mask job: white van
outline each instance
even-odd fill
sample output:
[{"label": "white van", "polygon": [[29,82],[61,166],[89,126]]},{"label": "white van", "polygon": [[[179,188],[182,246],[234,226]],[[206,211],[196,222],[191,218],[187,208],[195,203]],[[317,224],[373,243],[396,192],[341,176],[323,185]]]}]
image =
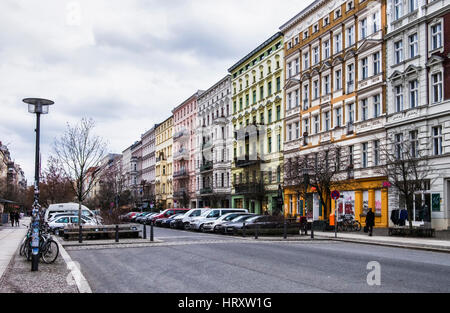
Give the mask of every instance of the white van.
[{"label": "white van", "polygon": [[205,212],[199,217],[193,218],[190,223],[190,229],[192,230],[196,230],[203,231],[203,226],[205,223],[213,221],[217,219],[223,215],[230,213],[248,213],[248,209],[209,209],[209,210]]},{"label": "white van", "polygon": [[[49,206],[45,212],[44,219],[47,222],[51,220],[53,216],[57,214],[70,213],[78,214],[79,208],[79,204],[77,203],[66,203],[62,204],[53,204]],[[95,221],[99,224],[101,223],[101,218],[84,205],[81,205],[82,213],[82,215],[86,216]]]}]

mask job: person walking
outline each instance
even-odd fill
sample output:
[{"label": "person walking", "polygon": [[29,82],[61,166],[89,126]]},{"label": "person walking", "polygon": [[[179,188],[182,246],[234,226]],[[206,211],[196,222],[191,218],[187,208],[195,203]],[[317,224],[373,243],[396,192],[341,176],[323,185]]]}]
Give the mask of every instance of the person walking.
[{"label": "person walking", "polygon": [[11,211],[10,214],[10,221],[13,228],[14,226],[15,219],[15,215],[14,211]]},{"label": "person walking", "polygon": [[19,226],[20,213],[17,211],[16,210],[15,217],[15,223],[18,228]]},{"label": "person walking", "polygon": [[366,216],[366,226],[369,233],[369,236],[372,236],[373,234],[373,228],[375,224],[375,214],[373,213],[371,208],[369,208],[369,210]]}]

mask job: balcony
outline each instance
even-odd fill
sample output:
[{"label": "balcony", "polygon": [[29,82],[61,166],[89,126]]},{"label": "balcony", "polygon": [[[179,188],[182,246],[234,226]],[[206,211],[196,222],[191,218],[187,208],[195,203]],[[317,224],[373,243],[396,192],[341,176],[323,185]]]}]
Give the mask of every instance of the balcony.
[{"label": "balcony", "polygon": [[174,198],[178,199],[182,199],[186,197],[187,193],[187,190],[185,188],[181,188],[176,192],[174,192]]},{"label": "balcony", "polygon": [[246,155],[245,157],[235,158],[234,159],[235,167],[239,168],[243,168],[258,165],[260,165],[262,162],[261,158],[259,156],[251,155]]},{"label": "balcony", "polygon": [[189,176],[187,171],[185,170],[187,169],[183,169],[179,171],[178,171],[173,174],[173,178],[176,179],[181,179],[188,178]]},{"label": "balcony", "polygon": [[223,125],[227,124],[227,121],[225,116],[223,115],[219,117],[218,116],[215,120],[214,118],[214,123],[217,125]]},{"label": "balcony", "polygon": [[201,189],[200,193],[202,194],[200,195],[205,195],[214,193],[213,192],[213,189],[211,187],[208,187]]},{"label": "balcony", "polygon": [[212,161],[208,161],[208,162],[203,163],[200,169],[201,172],[204,172],[213,170],[213,163]]},{"label": "balcony", "polygon": [[189,152],[187,149],[183,148],[176,152],[175,152],[173,157],[174,161],[185,160],[189,160],[190,157]]},{"label": "balcony", "polygon": [[240,195],[264,195],[265,191],[264,185],[263,182],[253,182],[255,183],[250,183],[238,184],[234,185],[235,193],[235,194]]},{"label": "balcony", "polygon": [[173,140],[174,142],[180,140],[185,140],[189,139],[189,134],[188,130],[184,129],[180,131],[173,136]]}]

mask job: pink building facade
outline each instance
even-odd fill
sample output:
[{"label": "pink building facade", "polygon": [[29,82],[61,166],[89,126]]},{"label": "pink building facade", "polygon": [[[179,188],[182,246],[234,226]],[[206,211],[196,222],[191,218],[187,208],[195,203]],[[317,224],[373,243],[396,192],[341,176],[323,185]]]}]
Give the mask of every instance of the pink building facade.
[{"label": "pink building facade", "polygon": [[195,156],[196,148],[195,133],[197,114],[197,100],[203,91],[198,91],[172,111],[174,118],[173,153],[173,170],[174,206],[180,208],[196,208],[197,198],[196,200],[195,185],[196,178],[195,171]]}]

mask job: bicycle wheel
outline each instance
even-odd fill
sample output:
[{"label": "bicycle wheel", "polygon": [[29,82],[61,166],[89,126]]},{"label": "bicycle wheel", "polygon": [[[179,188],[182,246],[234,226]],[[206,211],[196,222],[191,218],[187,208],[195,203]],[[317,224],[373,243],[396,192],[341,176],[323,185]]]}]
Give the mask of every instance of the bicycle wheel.
[{"label": "bicycle wheel", "polygon": [[19,252],[20,256],[25,256],[25,251],[26,243],[28,239],[29,238],[25,237],[22,242],[20,247]]},{"label": "bicycle wheel", "polygon": [[57,258],[59,253],[59,249],[58,245],[54,240],[50,239],[43,246],[41,254],[42,259],[46,264],[50,264],[55,262]]},{"label": "bicycle wheel", "polygon": [[357,232],[361,231],[361,226],[360,222],[356,221],[354,221],[353,224],[353,229],[356,233]]}]

